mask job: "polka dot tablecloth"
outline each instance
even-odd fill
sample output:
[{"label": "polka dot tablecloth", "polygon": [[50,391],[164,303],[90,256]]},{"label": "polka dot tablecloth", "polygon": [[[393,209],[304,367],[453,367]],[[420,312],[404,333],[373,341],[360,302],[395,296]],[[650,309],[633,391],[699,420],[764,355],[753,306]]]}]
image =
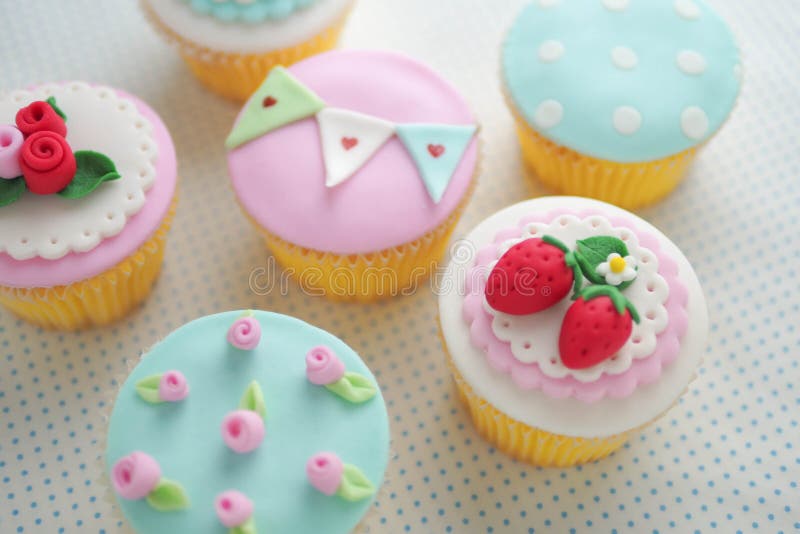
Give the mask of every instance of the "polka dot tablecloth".
[{"label": "polka dot tablecloth", "polygon": [[[122,87],[144,98],[160,112],[175,138],[180,164],[180,205],[167,250],[165,270],[150,300],[133,315],[113,327],[68,334],[41,331],[0,310],[0,533],[116,533],[121,528],[105,492],[98,461],[109,397],[129,360],[181,324],[202,315],[234,308],[264,308],[297,316],[340,335],[363,355],[382,384],[390,412],[395,456],[372,516],[372,532],[400,533],[563,532],[791,532],[800,530],[800,290],[798,286],[800,203],[800,13],[796,0],[715,0],[711,2],[733,26],[744,55],[745,87],[734,115],[719,136],[705,148],[687,180],[669,199],[640,213],[676,241],[696,267],[710,304],[711,334],[704,364],[684,400],[613,456],[595,464],[567,470],[537,469],[515,462],[479,439],[456,398],[437,335],[435,296],[428,290],[374,305],[336,304],[304,295],[292,282],[251,290],[250,276],[273,269],[269,254],[237,208],[227,180],[222,142],[239,108],[203,90],[171,50],[161,44],[131,2],[1,0],[0,88],[9,89],[49,80],[84,79]],[[504,107],[498,82],[500,41],[524,0],[362,0],[354,11],[343,41],[344,46],[400,49],[427,61],[463,90],[480,118],[485,149],[480,186],[457,231],[462,234],[485,216],[526,196],[511,117]]]}]

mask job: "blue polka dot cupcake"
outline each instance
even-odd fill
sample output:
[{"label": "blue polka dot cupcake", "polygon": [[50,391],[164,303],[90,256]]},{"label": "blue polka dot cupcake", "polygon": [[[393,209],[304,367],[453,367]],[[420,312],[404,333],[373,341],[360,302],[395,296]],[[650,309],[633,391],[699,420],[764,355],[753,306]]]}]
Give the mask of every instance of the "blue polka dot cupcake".
[{"label": "blue polka dot cupcake", "polygon": [[346,534],[362,523],[382,482],[389,457],[389,427],[385,405],[374,376],[357,354],[337,337],[296,319],[273,313],[257,311],[223,313],[198,319],[176,330],[146,354],[124,382],[116,399],[108,428],[105,461],[111,486],[126,524],[138,534],[319,534]]},{"label": "blue polka dot cupcake", "polygon": [[666,196],[677,186],[701,146],[719,130],[734,107],[741,85],[742,70],[738,49],[728,25],[701,0],[536,0],[525,8],[512,26],[503,47],[502,72],[507,99],[515,117],[522,151],[531,175],[560,193],[593,197],[628,208],[650,204]]}]

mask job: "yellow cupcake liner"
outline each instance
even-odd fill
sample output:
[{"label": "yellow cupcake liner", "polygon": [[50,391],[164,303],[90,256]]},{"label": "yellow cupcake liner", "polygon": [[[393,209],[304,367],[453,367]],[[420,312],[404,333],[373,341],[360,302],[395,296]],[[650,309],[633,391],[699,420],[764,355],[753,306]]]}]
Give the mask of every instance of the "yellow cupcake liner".
[{"label": "yellow cupcake liner", "polygon": [[558,193],[595,198],[628,209],[635,209],[658,201],[674,190],[684,177],[698,150],[696,146],[669,157],[647,162],[621,163],[609,161],[585,155],[555,143],[535,131],[523,118],[513,111],[518,136],[529,180],[534,187],[537,181]]},{"label": "yellow cupcake liner", "polygon": [[94,277],[67,285],[44,288],[16,288],[0,286],[0,303],[21,318],[44,328],[70,331],[87,327],[104,325],[120,320],[148,296],[161,268],[167,235],[175,212],[177,200],[173,200],[168,213],[152,237],[136,251],[114,267]]},{"label": "yellow cupcake liner", "polygon": [[506,415],[475,393],[462,377],[448,355],[448,365],[452,373],[460,399],[468,409],[473,422],[480,435],[498,449],[518,460],[542,467],[568,467],[591,462],[604,458],[619,448],[626,442],[633,431],[602,438],[582,438],[554,434],[518,421]]},{"label": "yellow cupcake liner", "polygon": [[139,0],[146,17],[159,32],[169,41],[177,45],[180,55],[198,79],[211,90],[225,97],[241,101],[247,100],[262,83],[270,70],[278,65],[287,66],[306,58],[329,50],[335,47],[350,11],[351,7],[346,8],[338,20],[310,39],[289,47],[254,54],[230,53],[213,50],[183,38],[162,22],[151,8],[148,2],[161,0]]},{"label": "yellow cupcake liner", "polygon": [[291,243],[263,228],[242,208],[244,212],[261,234],[276,260],[299,284],[309,295],[324,296],[337,301],[369,302],[398,295],[413,294],[422,282],[427,280],[443,256],[455,227],[471,197],[476,185],[479,166],[476,166],[475,174],[468,190],[459,204],[443,223],[418,239],[405,244],[372,253],[345,255],[311,249]]}]

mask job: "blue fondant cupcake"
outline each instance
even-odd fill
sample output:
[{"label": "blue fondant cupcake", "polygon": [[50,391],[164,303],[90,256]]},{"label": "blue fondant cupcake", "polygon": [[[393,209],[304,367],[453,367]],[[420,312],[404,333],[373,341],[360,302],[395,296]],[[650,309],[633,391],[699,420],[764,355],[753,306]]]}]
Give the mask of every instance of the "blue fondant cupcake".
[{"label": "blue fondant cupcake", "polygon": [[725,22],[701,0],[536,0],[524,9],[512,27],[503,48],[502,71],[508,100],[516,119],[523,154],[531,171],[546,185],[562,193],[594,197],[629,208],[654,202],[669,193],[680,181],[699,148],[722,126],[734,106],[741,84],[740,56],[732,34]]},{"label": "blue fondant cupcake", "polygon": [[388,460],[389,432],[386,408],[373,375],[356,353],[335,336],[291,317],[258,311],[222,313],[198,319],[176,330],[144,356],[121,387],[109,423],[105,460],[111,484],[128,527],[139,534],[257,534],[346,534],[363,520],[383,479]]}]

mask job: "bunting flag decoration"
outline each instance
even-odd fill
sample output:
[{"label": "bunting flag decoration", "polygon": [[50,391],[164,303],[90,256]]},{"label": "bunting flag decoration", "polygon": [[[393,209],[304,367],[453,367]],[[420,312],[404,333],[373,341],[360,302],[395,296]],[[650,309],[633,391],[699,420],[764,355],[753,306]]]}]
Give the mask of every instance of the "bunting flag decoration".
[{"label": "bunting flag decoration", "polygon": [[423,181],[431,197],[436,203],[440,201],[476,130],[475,126],[463,126],[436,124],[405,124],[396,126],[398,136],[411,155],[417,167]]},{"label": "bunting flag decoration", "polygon": [[385,143],[395,133],[395,124],[372,116],[339,108],[325,108],[317,114],[324,160],[326,169],[326,186],[331,187],[336,186],[349,178],[363,166]]},{"label": "bunting flag decoration", "polygon": [[232,149],[285,125],[314,115],[325,107],[325,103],[313,92],[296,79],[284,67],[275,67],[249,101],[244,112],[225,142],[227,148]]},{"label": "bunting flag decoration", "polygon": [[284,67],[275,67],[249,101],[243,113],[226,140],[226,148],[233,149],[283,126],[316,115],[326,173],[326,187],[335,187],[355,175],[395,133],[412,158],[429,195],[436,204],[441,200],[477,128],[473,125],[427,124],[398,124],[373,116],[342,108],[330,107],[312,91],[295,78]]}]

